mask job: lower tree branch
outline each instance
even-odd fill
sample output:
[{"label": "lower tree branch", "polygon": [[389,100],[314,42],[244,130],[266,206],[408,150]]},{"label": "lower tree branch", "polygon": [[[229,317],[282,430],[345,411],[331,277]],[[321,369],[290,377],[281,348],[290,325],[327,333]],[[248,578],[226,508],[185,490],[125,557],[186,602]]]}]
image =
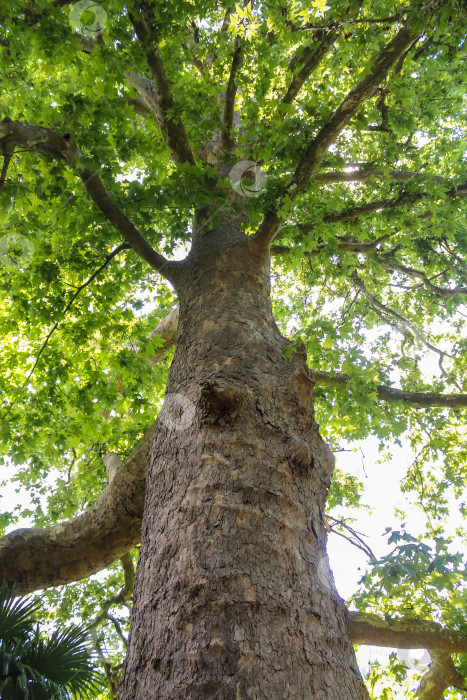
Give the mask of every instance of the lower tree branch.
[{"label": "lower tree branch", "polygon": [[436,622],[405,618],[389,621],[375,614],[348,611],[348,622],[349,636],[354,644],[358,644],[406,649],[414,649],[419,648],[440,651],[446,654],[459,653],[467,653],[467,636],[460,632],[449,630]]},{"label": "lower tree branch", "polygon": [[444,696],[444,691],[451,687],[463,690],[467,689],[464,679],[455,667],[450,655],[440,651],[435,651],[430,649],[429,651],[432,658],[432,662],[429,669],[423,676],[419,687],[416,693],[416,697],[422,700],[441,700]]},{"label": "lower tree branch", "polygon": [[[17,583],[18,594],[26,594],[38,589],[69,583],[89,576],[104,568],[120,557],[124,568],[125,586],[117,597],[127,599],[133,584],[132,564],[125,554],[139,542],[144,499],[146,464],[156,426],[156,422],[138,444],[124,462],[114,453],[107,453],[103,458],[108,477],[108,486],[89,510],[68,522],[47,528],[29,528],[15,530],[0,539],[0,580],[4,575],[8,581]],[[175,342],[178,318],[178,306],[163,319],[150,336],[155,335],[165,338],[166,343],[147,360],[153,365],[160,361],[169,347]]]},{"label": "lower tree branch", "polygon": [[156,425],[154,424],[125,461],[121,469],[93,505],[84,513],[73,519],[51,527],[18,529],[0,538],[0,578],[5,577],[8,582],[15,582],[18,595],[29,593],[35,590],[65,584],[88,577],[106,567],[125,554],[140,541],[141,528],[144,500],[146,464]]}]

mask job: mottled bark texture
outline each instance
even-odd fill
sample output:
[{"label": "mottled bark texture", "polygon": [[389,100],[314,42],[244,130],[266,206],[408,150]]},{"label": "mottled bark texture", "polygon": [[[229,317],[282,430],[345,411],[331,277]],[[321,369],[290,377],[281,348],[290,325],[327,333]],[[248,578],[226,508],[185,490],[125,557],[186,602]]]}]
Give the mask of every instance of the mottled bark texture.
[{"label": "mottled bark texture", "polygon": [[129,649],[120,698],[126,700],[264,699],[271,700],[359,700],[368,697],[359,674],[347,630],[345,606],[336,591],[326,557],[326,535],[323,512],[334,461],[332,453],[320,437],[313,415],[313,386],[303,353],[295,352],[288,360],[282,352],[288,343],[280,334],[273,319],[269,291],[269,253],[238,232],[238,226],[225,222],[203,236],[194,236],[192,252],[180,266],[177,289],[181,303],[177,347],[169,378],[165,403],[154,439],[148,471],[140,557],[137,573]]}]

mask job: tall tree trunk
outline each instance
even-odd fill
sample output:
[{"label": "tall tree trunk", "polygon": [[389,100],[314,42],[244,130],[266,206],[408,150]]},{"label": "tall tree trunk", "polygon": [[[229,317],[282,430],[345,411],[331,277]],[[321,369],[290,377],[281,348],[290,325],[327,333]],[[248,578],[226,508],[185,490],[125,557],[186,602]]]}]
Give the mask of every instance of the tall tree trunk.
[{"label": "tall tree trunk", "polygon": [[124,700],[267,699],[359,700],[368,697],[359,673],[347,631],[345,605],[337,594],[327,561],[323,510],[334,462],[332,453],[322,440],[313,417],[313,387],[303,354],[295,352],[288,360],[282,352],[288,343],[280,334],[272,316],[269,286],[269,256],[228,222],[207,235],[195,237],[192,250],[182,267],[177,291],[180,299],[179,337],[148,471],[145,508],[128,655],[120,697]]}]

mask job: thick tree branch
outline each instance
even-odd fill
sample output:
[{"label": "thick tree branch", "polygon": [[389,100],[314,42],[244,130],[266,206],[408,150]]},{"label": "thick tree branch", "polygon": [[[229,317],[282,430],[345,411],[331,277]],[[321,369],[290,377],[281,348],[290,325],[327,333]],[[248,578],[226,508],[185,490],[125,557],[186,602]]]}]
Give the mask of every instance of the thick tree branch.
[{"label": "thick tree branch", "polygon": [[[467,407],[467,394],[443,394],[432,392],[413,392],[395,388],[384,385],[379,385],[375,387],[378,398],[391,403],[400,401],[404,403],[411,404],[415,407],[426,408],[435,407],[456,409]],[[334,373],[317,370],[311,370],[311,375],[317,386],[322,386],[344,388],[349,388],[350,379],[349,375],[342,373]]]},{"label": "thick tree branch", "polygon": [[75,168],[78,158],[85,156],[73,142],[69,133],[63,134],[54,130],[36,125],[11,120],[9,117],[5,117],[0,123],[0,144],[3,148],[20,147],[28,150],[32,150],[50,156],[64,160],[70,167]]},{"label": "thick tree branch", "polygon": [[456,653],[467,653],[467,636],[457,631],[452,631],[435,622],[412,619],[404,619],[388,621],[378,615],[351,611],[348,614],[348,626],[350,638],[354,644],[358,644],[406,649],[413,649],[420,648],[439,651],[449,654]]},{"label": "thick tree branch", "polygon": [[[176,107],[162,60],[157,47],[156,36],[147,12],[143,11],[143,19],[129,13],[129,16],[139,40],[145,52],[146,58],[154,83],[153,96],[151,106],[165,141],[170,150],[175,163],[195,163],[194,157],[191,150],[186,133],[180,118],[174,114]],[[126,77],[134,74],[125,73]],[[143,93],[142,97],[147,101]]]},{"label": "thick tree branch", "polygon": [[[387,234],[372,241],[359,241],[353,237],[339,238],[338,249],[347,252],[360,253],[372,259],[389,272],[399,272],[404,275],[421,280],[422,284],[437,297],[444,299],[453,298],[467,295],[467,286],[463,285],[451,288],[443,287],[434,284],[425,272],[404,265],[392,259],[388,254],[378,253],[379,245],[391,235]],[[341,223],[375,211],[407,203],[409,196],[413,202],[415,197],[421,198],[422,194],[403,196],[390,200],[380,200],[324,217],[322,222],[329,223]],[[290,253],[292,248],[280,245],[272,245],[270,250],[272,255],[280,255]],[[465,197],[467,194],[467,190],[465,185],[450,189],[447,195]],[[315,257],[323,253],[329,246],[319,245],[315,250],[305,252],[304,255],[309,258]],[[316,225],[311,223],[297,225],[297,229],[302,233],[308,233],[314,230]],[[457,267],[448,261],[446,264],[455,272],[462,277]],[[464,262],[456,255],[456,261],[465,266]],[[333,181],[324,174],[323,181]],[[338,177],[347,175],[347,173],[337,173]],[[347,181],[345,177],[335,181]],[[404,175],[414,175],[405,172]],[[433,254],[438,255],[432,248]]]},{"label": "thick tree branch", "polygon": [[178,305],[166,316],[161,320],[156,328],[149,334],[148,339],[150,340],[153,336],[158,336],[164,339],[164,344],[161,346],[155,349],[154,354],[149,356],[147,359],[147,363],[152,366],[159,362],[164,356],[168,349],[176,343],[178,325],[179,311]]},{"label": "thick tree branch", "polygon": [[[283,199],[287,198],[293,201],[297,196],[304,189],[329,148],[343,129],[357,113],[363,104],[374,95],[379,85],[402,55],[410,49],[419,37],[423,30],[421,28],[414,30],[407,24],[401,28],[397,34],[377,57],[367,74],[349,93],[309,145],[304,155],[285,190]],[[285,218],[278,213],[279,206],[268,213],[255,234],[255,240],[262,245],[270,245]]]},{"label": "thick tree branch", "polygon": [[240,41],[238,37],[235,37],[234,46],[230,73],[224,100],[222,120],[223,125],[222,144],[225,149],[231,148],[234,144],[232,132],[234,120],[235,103],[237,88],[236,79],[236,75],[242,64],[243,58],[243,49]]},{"label": "thick tree branch", "polygon": [[399,58],[413,45],[420,35],[420,30],[414,31],[406,24],[397,34],[377,57],[366,76],[350,92],[310,144],[295,172],[288,189],[297,193],[303,189],[318,166],[329,147],[342,130],[357,113],[363,104],[374,95],[379,85]]},{"label": "thick tree branch", "polygon": [[101,570],[123,555],[139,542],[144,499],[146,463],[156,424],[154,424],[125,461],[121,469],[93,505],[83,514],[69,521],[47,528],[18,529],[0,539],[0,578],[6,577],[7,581],[16,582],[18,594],[25,594],[38,589],[65,584],[85,578]]},{"label": "thick tree branch", "polygon": [[452,653],[467,653],[467,636],[460,632],[450,630],[435,622],[410,619],[401,619],[389,621],[377,615],[357,612],[348,611],[348,629],[350,638],[353,643],[373,646],[392,647],[402,649],[427,649],[431,655],[432,663],[429,669],[424,675],[417,691],[416,696],[422,700],[441,700],[444,691],[450,687],[465,689],[464,679],[456,669],[451,658]]},{"label": "thick tree branch", "polygon": [[5,184],[9,165],[14,152],[14,145],[4,142],[2,150],[3,162],[1,171],[0,176],[0,195],[2,191]]},{"label": "thick tree branch", "polygon": [[174,276],[177,266],[174,262],[169,261],[156,251],[152,247],[141,234],[106,189],[101,181],[97,172],[83,168],[77,170],[88,194],[106,217],[128,242],[133,250],[152,267],[170,281],[174,282]]},{"label": "thick tree branch", "polygon": [[154,113],[142,98],[132,98],[124,96],[119,96],[117,101],[127,104],[133,108],[136,114],[146,117],[151,115]]},{"label": "thick tree branch", "polygon": [[445,183],[445,178],[438,176],[427,174],[419,171],[415,172],[399,170],[392,170],[388,172],[381,169],[365,169],[367,170],[345,171],[330,171],[332,172],[313,174],[312,181],[326,184],[331,183],[360,182],[364,182],[370,179],[387,180],[399,182],[403,182],[413,179],[420,179],[429,180],[441,184]]},{"label": "thick tree branch", "polygon": [[422,700],[441,700],[444,696],[444,691],[451,687],[463,690],[466,689],[465,681],[461,674],[456,669],[450,655],[439,651],[429,649],[432,660],[430,667],[422,678],[420,685],[416,693],[416,697]]},{"label": "thick tree branch", "polygon": [[71,167],[76,170],[81,178],[87,193],[98,206],[106,217],[128,242],[132,249],[155,269],[170,281],[173,281],[173,275],[178,268],[177,264],[167,260],[156,251],[152,247],[145,239],[105,188],[101,181],[97,172],[78,166],[78,161],[85,156],[75,144],[68,133],[62,134],[54,130],[31,124],[24,123],[5,118],[0,123],[0,147],[5,148],[20,147],[64,160]]},{"label": "thick tree branch", "polygon": [[291,104],[299,93],[304,84],[311,74],[321,62],[333,44],[338,34],[338,29],[334,26],[333,28],[320,30],[320,42],[315,49],[306,46],[300,58],[300,62],[304,62],[303,66],[298,72],[294,74],[290,84],[286,92],[280,101],[280,104]]}]

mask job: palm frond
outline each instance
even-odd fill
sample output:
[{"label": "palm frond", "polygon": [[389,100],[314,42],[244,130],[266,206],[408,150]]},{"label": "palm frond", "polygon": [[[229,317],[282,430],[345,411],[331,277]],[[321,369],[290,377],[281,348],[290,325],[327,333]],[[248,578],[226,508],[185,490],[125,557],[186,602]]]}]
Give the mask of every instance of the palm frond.
[{"label": "palm frond", "polygon": [[39,604],[33,601],[27,599],[14,597],[14,587],[10,587],[4,580],[0,586],[0,640],[8,640],[21,637],[31,632],[35,624],[34,616],[39,608]]},{"label": "palm frond", "polygon": [[0,700],[67,700],[71,698],[95,698],[105,683],[103,675],[97,671],[89,646],[87,629],[82,626],[74,626],[52,633],[48,639],[44,637],[35,621],[35,616],[40,604],[21,598],[14,598],[14,589],[3,583],[0,588]]}]

